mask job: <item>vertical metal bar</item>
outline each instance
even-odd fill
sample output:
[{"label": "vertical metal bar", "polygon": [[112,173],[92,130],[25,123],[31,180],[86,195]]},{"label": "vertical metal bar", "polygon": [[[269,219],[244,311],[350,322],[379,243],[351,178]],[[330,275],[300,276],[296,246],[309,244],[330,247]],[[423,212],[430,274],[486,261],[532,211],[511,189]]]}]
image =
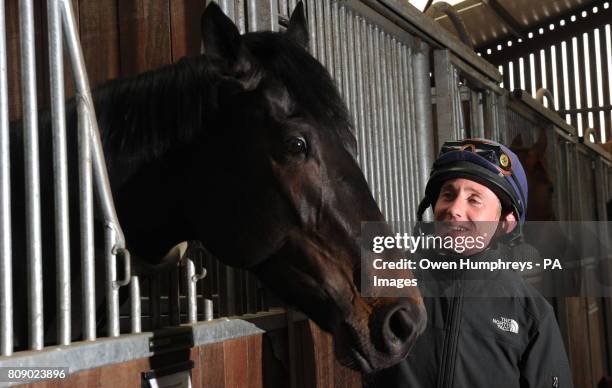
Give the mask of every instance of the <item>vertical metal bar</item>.
[{"label": "vertical metal bar", "polygon": [[334,23],[335,23],[337,27],[337,21],[332,20],[331,9],[330,7],[331,1],[329,0],[324,1],[323,11],[324,19],[323,18],[324,26],[323,32],[325,51],[326,49],[326,60],[325,64],[328,70],[333,78],[335,76],[333,46],[333,38],[332,31]]},{"label": "vertical metal bar", "polygon": [[386,189],[384,200],[387,205],[386,220],[396,220],[393,183],[395,172],[393,168],[393,159],[391,143],[389,108],[387,58],[388,53],[387,46],[387,34],[381,29],[378,34],[379,47],[377,56],[380,60],[377,73],[380,74],[379,82],[380,80],[379,89],[380,93],[379,100],[381,103],[379,106],[381,117],[381,154],[383,155],[384,167],[384,175],[386,183],[385,187]]},{"label": "vertical metal bar", "polygon": [[[82,245],[82,268],[84,295],[84,336],[87,341],[95,338],[95,288],[93,238],[92,166],[94,176],[96,180],[96,190],[106,227],[114,231],[114,245],[104,247],[108,263],[115,261],[109,259],[110,254],[115,256],[120,249],[125,250],[125,239],[117,218],[113,200],[100,137],[97,125],[94,106],[89,87],[85,65],[80,45],[71,0],[61,0],[62,14],[65,32],[65,40],[71,62],[77,94],[77,105],[79,121],[79,169]],[[130,260],[125,260],[125,280],[106,287],[117,287],[129,283],[130,267]]]},{"label": "vertical metal bar", "polygon": [[455,129],[453,126],[453,86],[454,78],[448,50],[434,50],[434,70],[436,97],[436,110],[438,139],[439,145],[454,138]]},{"label": "vertical metal bar", "polygon": [[235,21],[234,2],[234,0],[219,0],[219,4],[223,12],[231,19]]},{"label": "vertical metal bar", "polygon": [[[404,61],[406,72],[404,77],[404,81],[408,103],[407,108],[408,115],[411,119],[407,121],[408,125],[408,132],[412,137],[415,140],[407,143],[410,159],[406,162],[410,164],[411,169],[418,165],[417,156],[417,146],[416,127],[414,119],[415,115],[415,91],[413,83],[414,76],[413,73],[413,69],[411,65],[412,49],[409,45],[403,48],[404,54]],[[425,188],[417,190],[418,180],[414,174],[409,174],[409,180],[410,186],[416,188],[410,191],[412,192],[411,203],[412,204],[410,214],[416,214],[417,207],[420,200],[420,196],[424,189]]]},{"label": "vertical metal bar", "polygon": [[29,339],[30,348],[37,350],[44,346],[43,312],[42,257],[40,206],[40,196],[37,101],[35,55],[34,14],[32,0],[24,0],[19,2],[21,49],[21,66],[23,109],[24,151],[25,158],[26,194],[27,243],[29,318],[30,332]]},{"label": "vertical metal bar", "polygon": [[595,37],[595,30],[594,28],[588,36],[588,46],[590,63],[589,70],[590,76],[591,94],[593,122],[593,127],[596,133],[597,139],[601,139],[600,116],[599,111],[595,108],[600,106],[598,92],[599,84],[597,74],[596,52],[595,47],[596,42]]},{"label": "vertical metal bar", "polygon": [[[608,59],[612,54],[606,49],[606,31],[603,27],[599,29],[599,50],[601,57],[601,73],[602,79],[603,101],[603,106],[611,106],[611,98],[612,84],[609,76]],[[604,120],[606,131],[606,141],[612,140],[612,122],[611,111],[609,108],[604,115]]]},{"label": "vertical metal bar", "polygon": [[323,5],[323,0],[312,0],[312,4],[316,3],[316,7],[314,15],[313,14],[316,24],[317,58],[320,62],[324,64],[326,60],[325,39],[324,28]]},{"label": "vertical metal bar", "polygon": [[3,0],[0,4],[0,223],[0,346],[0,356],[8,356],[12,354],[13,346],[13,306],[12,283],[12,245],[10,187],[10,162],[8,93],[7,69],[5,4]]},{"label": "vertical metal bar", "polygon": [[96,336],[96,323],[95,284],[95,262],[93,219],[93,192],[90,132],[89,112],[83,99],[77,99],[78,119],[78,145],[79,199],[79,206],[81,241],[81,270],[83,289],[83,331],[85,340],[94,340]]},{"label": "vertical metal bar", "polygon": [[360,92],[360,116],[362,117],[363,129],[362,127],[364,141],[361,145],[363,165],[362,166],[365,172],[371,191],[375,193],[375,188],[374,169],[373,164],[374,160],[372,142],[372,133],[373,129],[371,117],[372,113],[370,109],[370,92],[369,88],[371,84],[370,79],[369,51],[368,32],[368,26],[363,18],[356,18],[357,22],[357,26],[359,31],[360,41],[356,48],[361,55],[358,64],[359,70],[363,77],[359,77],[361,90]]},{"label": "vertical metal bar", "polygon": [[373,95],[375,104],[375,118],[377,125],[376,131],[374,133],[376,140],[375,145],[377,152],[377,164],[379,167],[379,173],[380,201],[383,213],[386,219],[390,219],[391,213],[388,189],[387,176],[388,171],[385,154],[385,130],[383,96],[381,70],[381,52],[380,43],[381,29],[376,25],[374,25],[373,32],[373,48],[374,62],[373,70],[375,79],[373,83],[374,91]]},{"label": "vertical metal bar", "polygon": [[316,58],[318,58],[317,51],[317,36],[316,19],[315,0],[310,0],[307,4],[306,10],[308,22],[308,27],[310,36],[309,43],[310,49],[310,53]]},{"label": "vertical metal bar", "polygon": [[378,133],[379,129],[378,120],[378,107],[375,74],[377,70],[375,60],[376,52],[374,46],[374,37],[375,33],[373,25],[367,24],[367,30],[368,64],[368,84],[370,88],[368,95],[369,99],[370,126],[369,131],[370,136],[369,147],[372,151],[370,161],[372,170],[372,178],[371,183],[375,198],[384,214],[383,201],[381,170],[378,143]]},{"label": "vertical metal bar", "polygon": [[213,320],[213,301],[210,299],[204,299],[204,320],[207,321]]},{"label": "vertical metal bar", "polygon": [[57,270],[57,306],[58,330],[57,337],[60,345],[68,345],[71,341],[71,311],[70,256],[68,190],[67,156],[66,141],[64,79],[61,14],[58,0],[50,0],[47,2],[48,24],[49,56],[51,95],[51,109],[53,140],[53,163],[55,191],[55,231]]},{"label": "vertical metal bar", "polygon": [[[565,97],[564,72],[562,56],[562,50],[561,41],[555,45],[555,61],[554,65],[551,61],[551,65],[555,66],[556,70],[557,77],[556,86],[556,94],[558,101],[558,110],[562,111],[563,110],[567,109],[565,102]],[[562,118],[565,120],[565,117]]]},{"label": "vertical metal bar", "polygon": [[401,82],[401,74],[402,70],[400,62],[402,43],[394,38],[392,42],[391,58],[392,64],[392,83],[391,81],[392,90],[391,95],[394,100],[394,111],[393,115],[394,131],[396,138],[396,144],[395,146],[398,151],[398,167],[399,165],[398,177],[399,221],[406,221],[409,214],[406,197],[407,197],[409,189],[406,179],[409,172],[404,166],[404,162],[408,156],[406,152],[406,145],[410,140],[406,132],[406,120],[402,110],[405,103],[402,98],[403,92],[403,86]]},{"label": "vertical metal bar", "polygon": [[434,138],[432,118],[431,89],[429,51],[429,46],[423,42],[418,42],[413,55],[412,63],[414,79],[413,82],[415,99],[414,103],[415,109],[416,134],[418,169],[418,191],[423,192],[429,176],[429,171],[434,159]]},{"label": "vertical metal bar", "polygon": [[351,96],[353,115],[356,121],[356,130],[358,145],[358,154],[360,163],[365,176],[367,175],[365,160],[365,125],[364,121],[362,88],[363,76],[357,76],[357,74],[364,75],[362,68],[361,38],[359,21],[356,15],[342,7],[341,10],[346,13],[346,18],[347,32],[349,43],[346,53],[343,53],[343,58],[349,64],[346,67],[343,61],[343,68],[348,70],[349,95]]},{"label": "vertical metal bar", "polygon": [[248,16],[248,31],[257,31],[261,30],[278,31],[278,5],[277,0],[247,0]]},{"label": "vertical metal bar", "polygon": [[131,323],[131,333],[141,333],[141,297],[139,277],[137,276],[132,276],[130,284],[130,301]]},{"label": "vertical metal bar", "polygon": [[[106,292],[108,337],[115,337],[120,335],[119,317],[119,288],[117,284],[116,255],[112,253],[112,249],[106,249],[106,264],[105,268],[106,274]],[[105,247],[114,247],[116,242],[116,234],[114,228],[110,225],[105,228]],[[130,274],[126,274],[125,276],[130,276]]]},{"label": "vertical metal bar", "polygon": [[191,257],[187,257],[185,261],[184,275],[185,283],[187,294],[187,323],[193,323],[197,322],[197,303],[196,278],[195,263]]},{"label": "vertical metal bar", "polygon": [[403,212],[404,217],[400,221],[405,222],[412,219],[411,204],[412,191],[417,190],[411,183],[414,179],[414,169],[410,170],[408,167],[407,162],[410,152],[410,145],[415,139],[411,138],[409,107],[410,102],[408,98],[408,93],[406,81],[408,69],[405,63],[410,59],[406,57],[405,47],[407,46],[402,42],[397,42],[396,62],[397,72],[398,118],[398,130],[401,134],[402,140],[400,144],[401,154],[400,165],[403,169],[401,188],[404,209]]},{"label": "vertical metal bar", "polygon": [[388,36],[387,40],[388,50],[387,58],[388,76],[388,89],[390,109],[389,115],[390,121],[391,143],[392,150],[394,155],[393,164],[395,170],[393,179],[394,185],[395,218],[399,221],[404,221],[406,215],[402,200],[403,196],[404,186],[402,177],[406,171],[403,166],[403,161],[405,158],[402,147],[406,141],[403,132],[399,129],[398,90],[398,85],[396,59],[396,46],[397,40],[393,36]]}]

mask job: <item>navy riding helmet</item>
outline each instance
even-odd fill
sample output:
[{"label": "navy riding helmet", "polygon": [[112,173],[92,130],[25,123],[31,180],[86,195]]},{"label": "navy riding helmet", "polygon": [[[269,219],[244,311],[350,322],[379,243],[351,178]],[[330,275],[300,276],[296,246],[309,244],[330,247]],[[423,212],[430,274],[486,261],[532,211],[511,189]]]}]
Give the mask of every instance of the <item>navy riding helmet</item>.
[{"label": "navy riding helmet", "polygon": [[[434,162],[425,191],[425,197],[419,206],[417,216],[419,221],[422,220],[422,215],[429,206],[435,206],[442,184],[449,179],[461,178],[470,179],[486,186],[494,192],[500,200],[504,210],[512,210],[516,215],[520,225],[524,224],[527,205],[528,193],[527,179],[523,168],[517,156],[507,147],[499,143],[484,139],[467,139],[460,141],[453,141],[445,142],[436,161]],[[516,230],[520,234],[521,227]]]}]

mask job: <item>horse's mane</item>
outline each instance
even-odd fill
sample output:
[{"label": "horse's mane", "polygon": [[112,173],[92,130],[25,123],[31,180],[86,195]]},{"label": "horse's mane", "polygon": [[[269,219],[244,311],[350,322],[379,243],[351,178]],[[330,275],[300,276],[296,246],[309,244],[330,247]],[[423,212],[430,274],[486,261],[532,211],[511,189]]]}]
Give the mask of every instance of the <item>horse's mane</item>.
[{"label": "horse's mane", "polygon": [[108,154],[129,155],[135,159],[153,159],[163,154],[171,147],[188,143],[201,134],[210,113],[216,105],[214,95],[220,79],[217,67],[205,55],[193,58],[184,58],[175,64],[165,66],[139,75],[134,78],[113,80],[95,90],[94,97],[102,140]]}]

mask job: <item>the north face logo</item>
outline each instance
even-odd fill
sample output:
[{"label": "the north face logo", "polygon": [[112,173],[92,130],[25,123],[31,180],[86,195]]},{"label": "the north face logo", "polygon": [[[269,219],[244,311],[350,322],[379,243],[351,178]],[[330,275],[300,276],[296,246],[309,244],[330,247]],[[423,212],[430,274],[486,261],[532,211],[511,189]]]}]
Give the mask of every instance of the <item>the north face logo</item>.
[{"label": "the north face logo", "polygon": [[514,320],[509,318],[501,317],[499,319],[493,318],[492,321],[500,330],[510,332],[517,334],[518,334],[519,330],[519,328],[518,323]]}]

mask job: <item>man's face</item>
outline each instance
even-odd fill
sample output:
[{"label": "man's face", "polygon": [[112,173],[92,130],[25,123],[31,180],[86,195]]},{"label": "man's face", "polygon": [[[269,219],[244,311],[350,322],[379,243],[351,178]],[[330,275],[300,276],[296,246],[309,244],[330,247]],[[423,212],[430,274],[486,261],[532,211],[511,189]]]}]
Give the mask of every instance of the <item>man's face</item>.
[{"label": "man's face", "polygon": [[[489,245],[490,241],[498,229],[498,221],[508,221],[504,225],[502,233],[507,233],[513,229],[516,224],[516,219],[511,211],[503,215],[500,201],[494,192],[484,185],[468,179],[459,178],[446,181],[442,186],[437,200],[434,207],[434,219],[437,223],[436,233],[441,236],[464,237],[471,236],[475,238],[480,235],[485,247]],[[467,255],[476,253],[483,249],[475,249],[463,252]]]}]

